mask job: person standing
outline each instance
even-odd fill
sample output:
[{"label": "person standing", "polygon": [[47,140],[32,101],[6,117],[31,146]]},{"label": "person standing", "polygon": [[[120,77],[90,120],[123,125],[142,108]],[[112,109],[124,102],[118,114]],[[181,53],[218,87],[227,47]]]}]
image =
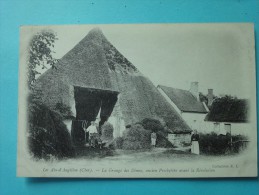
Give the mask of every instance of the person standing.
[{"label": "person standing", "polygon": [[154,132],[152,132],[151,135],[151,146],[154,147],[156,146],[157,134]]},{"label": "person standing", "polygon": [[194,131],[191,137],[191,144],[192,142],[191,149],[191,153],[199,155],[200,151],[199,150],[199,133],[198,135],[197,130],[194,130]]},{"label": "person standing", "polygon": [[88,131],[89,133],[90,146],[95,147],[96,137],[98,133],[97,128],[95,125],[95,121],[91,121],[91,125],[86,129],[87,133]]}]

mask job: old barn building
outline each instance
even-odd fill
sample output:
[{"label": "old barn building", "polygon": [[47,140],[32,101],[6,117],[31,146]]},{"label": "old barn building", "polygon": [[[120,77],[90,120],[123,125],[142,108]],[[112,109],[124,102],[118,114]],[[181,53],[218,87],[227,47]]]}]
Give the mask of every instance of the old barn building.
[{"label": "old barn building", "polygon": [[84,134],[81,123],[86,122],[88,126],[92,120],[96,120],[99,116],[100,125],[106,121],[110,121],[115,128],[114,135],[118,137],[125,128],[125,125],[138,122],[145,118],[152,118],[160,120],[171,130],[190,131],[190,128],[178,113],[175,108],[170,105],[150,80],[146,77],[129,61],[109,42],[103,34],[100,29],[92,29],[79,43],[60,59],[56,65],[57,69],[50,69],[38,78],[36,82],[37,86],[41,88],[43,93],[43,102],[53,109],[57,104],[66,106],[70,109],[74,118],[65,121],[72,135],[74,142],[78,143],[83,142]]}]

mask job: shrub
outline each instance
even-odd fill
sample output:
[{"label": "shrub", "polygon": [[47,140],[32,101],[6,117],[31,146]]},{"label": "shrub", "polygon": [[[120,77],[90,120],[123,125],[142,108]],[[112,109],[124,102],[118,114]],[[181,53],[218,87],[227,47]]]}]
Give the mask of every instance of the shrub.
[{"label": "shrub", "polygon": [[217,134],[213,133],[209,134],[200,134],[200,139],[199,143],[201,152],[207,154],[225,154],[227,150],[229,147],[229,141],[227,138],[227,136],[220,135],[218,136]]},{"label": "shrub", "polygon": [[151,131],[144,129],[142,125],[138,124],[134,124],[136,125],[132,125],[131,128],[128,129],[124,131],[123,136],[122,149],[129,150],[147,149],[151,147],[151,140],[150,135],[151,137]]},{"label": "shrub", "polygon": [[211,134],[200,134],[200,142],[199,140],[200,150],[201,152],[207,154],[217,154],[217,155],[230,153],[233,152],[239,152],[241,147],[243,147],[242,144],[239,144],[238,140],[242,140],[247,139],[243,136],[238,135],[236,136],[232,136],[232,142],[238,144],[233,144],[232,148],[231,145],[231,138],[230,134],[224,135],[218,135],[214,133],[209,133]]},{"label": "shrub", "polygon": [[153,132],[164,131],[164,127],[163,126],[159,120],[148,118],[143,119],[140,123],[143,127],[144,129],[149,130]]},{"label": "shrub", "polygon": [[56,154],[56,148],[55,150],[54,140],[51,132],[41,127],[36,127],[32,126],[30,129],[30,132],[28,140],[29,148],[32,155],[37,158],[43,158],[47,159],[50,155]]},{"label": "shrub", "polygon": [[110,148],[115,149],[122,149],[123,148],[123,144],[124,140],[123,137],[117,137],[117,139],[116,137],[110,145]]},{"label": "shrub", "polygon": [[64,119],[73,119],[75,118],[72,113],[71,110],[71,108],[70,107],[65,105],[66,104],[61,103],[57,103],[54,108],[54,111],[58,112]]},{"label": "shrub", "polygon": [[237,136],[232,136],[232,152],[233,152],[237,153],[242,151],[242,150],[246,149],[249,143],[249,141],[248,137],[240,135],[235,135]]},{"label": "shrub", "polygon": [[62,116],[58,113],[51,110],[41,102],[32,98],[29,99],[28,120],[29,127],[28,134],[29,132],[28,138],[28,142],[29,150],[33,157],[39,159],[43,158],[44,159],[49,159],[50,155],[59,158],[69,157],[74,155],[74,150],[70,136],[68,131],[65,125],[62,120]]}]

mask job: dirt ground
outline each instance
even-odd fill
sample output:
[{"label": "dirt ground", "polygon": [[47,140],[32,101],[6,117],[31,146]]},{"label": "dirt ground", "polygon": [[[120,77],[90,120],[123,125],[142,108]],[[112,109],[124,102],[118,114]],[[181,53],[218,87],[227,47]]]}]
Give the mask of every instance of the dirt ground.
[{"label": "dirt ground", "polygon": [[190,151],[190,147],[174,149],[175,148],[155,148],[143,150],[134,151],[130,150],[113,150],[106,148],[101,149],[101,150],[97,148],[92,148],[88,146],[84,146],[80,147],[76,147],[76,158],[81,159],[95,159],[111,161],[119,161],[123,162],[124,161],[130,162],[147,161],[159,161],[164,160],[172,162],[177,161],[177,162],[181,161],[185,162],[191,159],[193,160],[198,159],[196,160],[203,158],[209,158],[209,156],[203,155],[199,155],[191,154]]}]

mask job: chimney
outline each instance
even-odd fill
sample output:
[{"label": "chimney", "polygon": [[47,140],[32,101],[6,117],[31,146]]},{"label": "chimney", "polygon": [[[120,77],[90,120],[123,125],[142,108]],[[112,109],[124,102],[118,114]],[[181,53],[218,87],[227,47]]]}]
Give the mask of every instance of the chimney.
[{"label": "chimney", "polygon": [[210,107],[212,105],[213,99],[213,95],[214,97],[213,93],[213,89],[208,89],[208,106]]},{"label": "chimney", "polygon": [[198,82],[191,82],[190,90],[189,90],[195,98],[199,101],[199,95]]}]

